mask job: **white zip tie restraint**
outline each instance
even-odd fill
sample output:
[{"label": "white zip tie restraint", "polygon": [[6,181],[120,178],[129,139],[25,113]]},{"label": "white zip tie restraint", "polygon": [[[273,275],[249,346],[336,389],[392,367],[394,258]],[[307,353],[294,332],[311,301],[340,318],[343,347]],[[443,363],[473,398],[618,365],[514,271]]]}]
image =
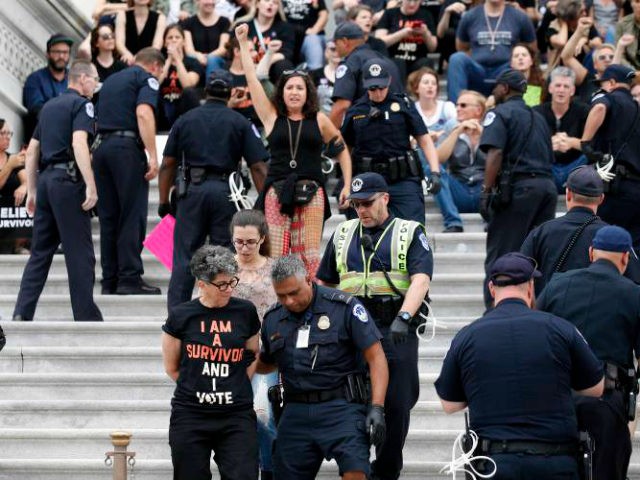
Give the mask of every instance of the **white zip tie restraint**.
[{"label": "white zip tie restraint", "polygon": [[246,195],[243,195],[243,186],[242,179],[239,179],[239,185],[237,181],[237,172],[232,172],[229,176],[229,181],[228,181],[231,193],[229,198],[235,205],[238,212],[245,209],[252,209],[253,205],[250,200]]},{"label": "white zip tie restraint", "polygon": [[334,169],[335,164],[333,160],[329,157],[323,154],[321,154],[322,161],[321,164],[322,172],[326,175],[330,174]]},{"label": "white zip tie restraint", "polygon": [[613,155],[605,154],[602,161],[607,163],[601,164],[601,162],[597,162],[596,166],[596,170],[598,174],[602,179],[603,181],[608,182],[612,181],[615,177],[615,173],[610,173],[614,165],[614,160]]},{"label": "white zip tie restraint", "polygon": [[[424,315],[419,309],[417,315],[419,315],[425,322],[417,327],[415,332],[418,339],[423,341],[428,342],[432,341],[435,337],[436,331],[437,320],[429,303],[423,300],[423,304],[427,307],[428,315]],[[431,335],[427,337],[427,326],[431,319]]]},{"label": "white zip tie restraint", "polygon": [[[488,479],[493,477],[497,471],[497,466],[494,460],[486,456],[472,456],[477,447],[479,440],[478,435],[473,431],[468,429],[467,432],[461,432],[457,437],[452,448],[452,461],[444,466],[439,472],[453,476],[453,480],[456,480],[456,473],[461,472],[470,476],[473,480],[482,479]],[[490,462],[493,466],[493,471],[487,474],[482,474],[477,471],[471,463],[477,460],[484,460]],[[466,433],[469,435],[472,441],[472,446],[469,452],[465,452],[462,444],[462,440]],[[460,456],[456,458],[456,450],[460,450]]]}]

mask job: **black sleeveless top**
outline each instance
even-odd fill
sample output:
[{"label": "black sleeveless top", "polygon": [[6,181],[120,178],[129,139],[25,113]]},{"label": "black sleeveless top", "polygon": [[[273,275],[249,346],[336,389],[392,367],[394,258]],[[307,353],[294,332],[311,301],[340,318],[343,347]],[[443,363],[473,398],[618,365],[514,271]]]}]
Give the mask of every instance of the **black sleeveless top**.
[{"label": "black sleeveless top", "polygon": [[151,46],[155,35],[159,15],[158,11],[150,10],[148,18],[140,35],[138,35],[133,9],[125,12],[126,23],[125,38],[125,47],[134,55],[142,49]]},{"label": "black sleeveless top", "polygon": [[[321,152],[324,144],[318,124],[317,119],[304,119],[299,121],[289,120],[285,117],[278,116],[273,129],[267,138],[271,154],[271,161],[269,167],[268,175],[273,181],[283,179],[293,173],[297,174],[298,178],[314,180],[323,185],[324,181],[321,165]],[[296,168],[291,168],[291,150],[295,148],[296,140],[301,128],[297,152],[294,159],[297,164]],[[289,135],[288,121],[291,128],[291,142]]]}]

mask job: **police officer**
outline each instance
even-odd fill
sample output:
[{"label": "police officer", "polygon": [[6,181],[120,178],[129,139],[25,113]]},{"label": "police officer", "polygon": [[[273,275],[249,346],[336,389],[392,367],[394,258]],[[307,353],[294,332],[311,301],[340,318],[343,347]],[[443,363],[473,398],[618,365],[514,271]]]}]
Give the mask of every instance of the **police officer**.
[{"label": "police officer", "polygon": [[395,217],[388,212],[389,192],[383,177],[375,173],[363,173],[352,180],[350,200],[359,218],[344,222],[338,226],[326,249],[316,277],[326,285],[338,285],[339,289],[356,296],[368,309],[384,337],[382,343],[389,364],[390,380],[385,406],[388,429],[386,443],[377,450],[377,458],[372,468],[373,478],[385,480],[398,478],[403,465],[402,450],[409,427],[410,411],[418,400],[419,391],[418,362],[418,340],[414,331],[419,312],[427,295],[433,270],[433,257],[422,225],[416,222]]},{"label": "police officer", "polygon": [[480,149],[487,153],[484,180],[480,203],[480,213],[488,221],[485,268],[487,275],[485,279],[485,305],[489,307],[491,300],[487,286],[489,268],[496,259],[507,252],[518,250],[531,229],[540,223],[554,218],[557,199],[557,194],[552,176],[553,155],[550,131],[543,117],[526,105],[522,97],[527,85],[526,79],[519,71],[508,69],[497,78],[493,92],[497,105],[495,109],[487,113],[483,122],[484,129],[480,141]]},{"label": "police officer", "polygon": [[[567,212],[564,216],[550,220],[535,228],[530,232],[520,248],[521,253],[536,260],[542,275],[535,279],[536,295],[540,293],[555,273],[586,267],[590,264],[588,251],[595,233],[608,224],[595,215],[604,198],[602,180],[592,166],[582,166],[573,170],[568,176],[565,195]],[[630,262],[635,268],[627,268],[625,275],[632,279],[638,278],[638,261],[633,257]]]},{"label": "police officer", "polygon": [[46,103],[40,113],[39,121],[28,148],[25,167],[27,174],[27,212],[34,217],[31,254],[24,271],[12,320],[21,321],[33,319],[39,297],[45,284],[53,256],[61,242],[67,268],[74,321],[102,321],[102,315],[93,299],[95,260],[91,230],[90,211],[98,202],[89,149],[89,140],[94,131],[94,109],[90,99],[99,81],[95,66],[85,60],[76,60],[69,71],[69,88],[62,94]]},{"label": "police officer", "polygon": [[[565,320],[550,314],[531,310],[534,299],[533,277],[539,276],[533,260],[514,252],[499,257],[489,268],[489,287],[497,307],[458,332],[452,341],[435,386],[445,412],[453,413],[469,407],[470,427],[480,438],[473,456],[488,455],[497,465],[495,480],[577,479],[577,442],[578,432],[572,398],[572,389],[583,395],[598,397],[603,393],[603,367],[576,328]],[[484,475],[494,470],[490,462],[475,466]]]},{"label": "police officer", "polygon": [[[147,284],[142,280],[143,266],[141,257],[142,245],[146,232],[149,182],[157,176],[158,166],[155,142],[155,110],[158,100],[159,85],[157,80],[162,72],[164,58],[158,50],[148,47],[137,53],[134,65],[109,77],[103,84],[98,104],[97,140],[94,146],[94,165],[100,201],[98,205],[100,224],[102,279],[102,294],[160,294],[160,289]],[[149,155],[147,160],[145,148]]]},{"label": "police officer", "polygon": [[605,363],[605,394],[599,399],[578,397],[576,404],[578,424],[589,431],[594,438],[596,446],[593,462],[594,478],[599,479],[622,480],[626,478],[631,452],[631,440],[627,426],[628,421],[635,419],[636,403],[635,398],[638,392],[634,362],[640,355],[640,287],[622,275],[628,265],[632,246],[631,237],[627,231],[618,226],[604,226],[596,232],[589,250],[589,257],[592,263],[587,267],[555,275],[547,285],[536,302],[538,309],[560,316],[574,324],[583,335],[597,357]]},{"label": "police officer", "polygon": [[[280,257],[274,264],[271,275],[273,286],[279,302],[265,314],[261,335],[262,347],[257,368],[258,373],[267,373],[278,366],[284,387],[284,410],[279,421],[274,460],[274,476],[280,480],[311,480],[315,478],[324,458],[336,460],[343,480],[365,480],[369,474],[369,440],[378,447],[385,439],[384,401],[389,375],[386,359],[380,343],[381,335],[362,304],[347,294],[327,287],[316,285],[310,280],[303,261],[295,256]],[[371,399],[367,398],[365,360],[368,365],[371,384]]]},{"label": "police officer", "polygon": [[423,151],[431,169],[431,177],[428,191],[434,194],[440,190],[440,169],[437,153],[423,121],[412,102],[405,95],[390,93],[391,73],[385,66],[376,60],[370,60],[363,65],[363,86],[368,94],[360,99],[348,110],[341,130],[345,141],[351,149],[354,173],[375,172],[381,174],[389,185],[391,200],[389,207],[396,216],[424,223],[425,219],[425,210],[420,161],[411,146],[410,137],[414,137]]},{"label": "police officer", "polygon": [[[586,122],[582,138],[582,149],[590,160],[598,163],[598,169],[603,179],[607,181],[605,189],[606,197],[598,212],[604,221],[626,228],[632,236],[634,248],[640,248],[640,109],[630,93],[630,85],[635,75],[634,70],[622,65],[609,65],[598,80],[606,93],[597,94],[594,98]],[[610,157],[602,158],[608,153]]]},{"label": "police officer", "polygon": [[[263,145],[258,131],[244,116],[227,107],[233,83],[232,75],[224,70],[213,70],[206,87],[207,103],[181,116],[172,127],[165,149],[159,180],[160,194],[159,216],[163,217],[170,211],[169,194],[172,185],[177,179],[177,190],[186,189],[178,194],[176,224],[174,232],[173,266],[168,295],[168,307],[190,300],[195,280],[190,273],[189,262],[195,251],[204,244],[206,237],[214,245],[230,246],[229,224],[236,209],[230,198],[229,175],[238,169],[243,156],[250,167],[257,188],[261,191],[266,172],[266,161],[269,155]],[[181,170],[175,175],[178,165]]]},{"label": "police officer", "polygon": [[332,98],[334,102],[329,116],[335,126],[339,128],[348,109],[352,104],[366,94],[366,89],[362,84],[363,65],[368,61],[375,59],[391,73],[392,81],[390,87],[393,93],[403,93],[405,89],[402,83],[400,72],[394,62],[380,53],[374,50],[365,42],[364,33],[360,27],[353,22],[347,21],[340,24],[336,29],[334,35],[334,40],[336,47],[336,51],[343,59],[336,71],[336,78]]}]

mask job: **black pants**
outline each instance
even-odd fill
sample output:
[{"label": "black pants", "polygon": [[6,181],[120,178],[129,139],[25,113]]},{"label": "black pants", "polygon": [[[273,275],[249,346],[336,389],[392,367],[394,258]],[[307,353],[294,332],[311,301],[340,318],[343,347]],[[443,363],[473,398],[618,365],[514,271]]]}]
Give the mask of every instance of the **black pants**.
[{"label": "black pants", "polygon": [[147,224],[149,184],[144,178],[147,168],[147,160],[144,152],[135,139],[113,136],[104,140],[93,156],[93,161],[99,200],[98,209],[100,223],[102,278],[103,288],[114,290],[119,286],[138,286],[144,273],[141,255]]},{"label": "black pants", "polygon": [[227,180],[220,177],[212,177],[198,185],[190,184],[186,196],[178,201],[174,234],[173,266],[168,293],[168,304],[170,308],[191,299],[195,281],[190,272],[189,265],[190,260],[196,250],[204,244],[208,236],[211,245],[231,246],[231,238],[229,226],[232,217],[236,210],[235,205],[229,201],[230,189]]},{"label": "black pants", "polygon": [[[562,455],[537,455],[517,454],[513,453],[511,454],[497,454],[489,456],[496,462],[497,472],[491,480],[579,480],[577,461],[575,457]],[[485,468],[481,473],[487,474],[493,471],[493,466],[489,462],[485,462]],[[594,480],[600,478],[594,476]]]},{"label": "black pants", "polygon": [[[509,205],[496,212],[488,225],[486,247],[485,271],[486,273],[496,259],[509,252],[518,251],[529,232],[538,225],[554,218],[557,201],[557,191],[552,178],[536,177],[516,181],[513,185],[512,201]],[[493,301],[488,289],[488,278],[485,278],[484,289],[485,307],[489,307]]]},{"label": "black pants", "polygon": [[376,450],[376,459],[372,465],[372,478],[379,480],[395,480],[399,478],[403,465],[403,459],[402,452],[409,429],[410,419],[410,412],[418,400],[420,388],[418,370],[418,338],[411,333],[406,342],[396,345],[390,340],[388,327],[379,328],[384,336],[382,344],[389,367],[389,381],[385,401],[385,414],[387,429],[387,435],[384,445]]},{"label": "black pants", "polygon": [[597,213],[605,222],[625,228],[631,235],[635,252],[640,248],[640,182],[634,180],[616,179],[614,190],[606,194],[603,204],[599,206]]},{"label": "black pants", "polygon": [[601,479],[612,480],[625,480],[632,450],[632,446],[625,409],[623,402],[622,393],[615,391],[609,391],[601,398],[577,397],[576,404],[576,411],[579,428],[588,430],[595,443],[595,451],[593,457],[593,478],[597,480]]},{"label": "black pants", "polygon": [[69,282],[70,296],[74,320],[79,321],[101,321],[103,316],[92,298],[95,279],[95,259],[91,231],[91,222],[89,213],[82,210],[81,206],[85,198],[85,184],[81,182],[73,183],[64,170],[47,168],[39,176],[37,184],[36,206],[30,257],[24,271],[13,316],[19,315],[28,320],[33,319],[37,303],[45,284],[53,257],[60,243],[62,243]]},{"label": "black pants", "polygon": [[174,473],[173,480],[211,480],[210,461],[212,450],[218,468],[221,480],[258,480],[258,452],[256,416],[253,408],[249,409],[222,414],[197,413],[184,410],[173,409],[170,420],[169,437]]}]

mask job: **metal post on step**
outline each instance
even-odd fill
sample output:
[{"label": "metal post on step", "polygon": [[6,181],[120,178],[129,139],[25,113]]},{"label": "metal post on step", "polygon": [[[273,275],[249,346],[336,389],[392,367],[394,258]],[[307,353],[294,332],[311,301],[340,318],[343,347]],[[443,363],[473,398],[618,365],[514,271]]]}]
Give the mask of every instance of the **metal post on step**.
[{"label": "metal post on step", "polygon": [[115,431],[110,434],[111,440],[115,451],[106,452],[105,464],[109,467],[113,466],[113,480],[127,480],[127,466],[129,466],[133,477],[133,468],[135,464],[135,452],[129,452],[127,450],[132,434],[128,432],[120,431]]}]

